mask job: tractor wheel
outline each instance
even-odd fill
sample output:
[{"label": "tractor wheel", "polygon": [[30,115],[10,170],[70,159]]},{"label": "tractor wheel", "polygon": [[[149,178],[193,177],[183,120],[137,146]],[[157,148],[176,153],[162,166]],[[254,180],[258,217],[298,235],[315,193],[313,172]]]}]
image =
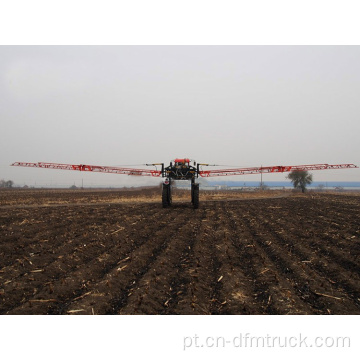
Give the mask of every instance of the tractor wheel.
[{"label": "tractor wheel", "polygon": [[162,192],[162,204],[163,208],[166,208],[171,205],[171,199],[170,186],[168,185],[163,185]]},{"label": "tractor wheel", "polygon": [[168,188],[168,201],[170,207],[172,204],[172,189],[170,185]]},{"label": "tractor wheel", "polygon": [[194,185],[192,191],[192,201],[194,209],[198,209],[199,207],[199,185],[197,184],[198,185]]}]

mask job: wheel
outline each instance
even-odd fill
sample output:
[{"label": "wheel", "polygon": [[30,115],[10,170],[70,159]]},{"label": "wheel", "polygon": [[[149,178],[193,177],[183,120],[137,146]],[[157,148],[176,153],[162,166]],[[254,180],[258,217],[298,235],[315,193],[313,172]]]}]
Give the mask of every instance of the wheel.
[{"label": "wheel", "polygon": [[165,208],[169,206],[168,199],[168,185],[164,185],[163,183],[162,192],[162,204],[163,208]]},{"label": "wheel", "polygon": [[199,186],[200,185],[196,184],[194,186],[193,184],[192,195],[192,201],[194,209],[200,208],[199,207]]},{"label": "wheel", "polygon": [[172,203],[172,192],[171,185],[169,185],[168,188],[168,201],[170,207]]},{"label": "wheel", "polygon": [[162,204],[163,208],[165,208],[171,205],[172,201],[171,196],[171,192],[170,185],[167,185],[163,184],[162,193]]}]

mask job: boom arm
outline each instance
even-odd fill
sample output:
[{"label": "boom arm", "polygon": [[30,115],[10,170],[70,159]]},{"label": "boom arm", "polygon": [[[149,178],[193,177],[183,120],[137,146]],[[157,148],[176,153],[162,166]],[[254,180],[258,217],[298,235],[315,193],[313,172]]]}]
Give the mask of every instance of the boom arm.
[{"label": "boom arm", "polygon": [[243,168],[231,169],[209,170],[199,170],[199,175],[202,177],[227,176],[232,175],[242,175],[264,173],[281,173],[293,171],[323,170],[332,169],[342,169],[357,168],[357,166],[353,164],[340,164],[336,165],[322,164],[314,164],[310,165],[284,166],[258,167]]},{"label": "boom arm", "polygon": [[[212,166],[208,164],[198,164],[196,171],[199,176],[204,177],[226,176],[235,175],[243,175],[265,173],[281,173],[293,171],[323,170],[332,169],[341,169],[358,168],[355,164],[339,164],[337,165],[321,164],[287,166],[255,167],[245,168],[205,170],[200,170],[198,166]],[[153,166],[158,165],[162,166],[162,170],[156,170],[140,169],[116,167],[91,165],[86,165],[82,164],[78,165],[40,162],[36,163],[20,162],[16,162],[11,165],[13,166],[32,167],[41,168],[67,170],[72,170],[94,172],[98,172],[129,175],[142,176],[148,176],[157,177],[164,176],[164,164],[145,164]]]},{"label": "boom arm", "polygon": [[161,171],[159,170],[138,169],[128,168],[114,167],[106,166],[86,165],[82,164],[78,165],[68,164],[48,163],[42,162],[34,163],[20,162],[16,162],[11,165],[16,166],[31,167],[52,169],[69,170],[96,172],[119,174],[133,175],[140,176],[150,176],[157,177],[161,176]]}]

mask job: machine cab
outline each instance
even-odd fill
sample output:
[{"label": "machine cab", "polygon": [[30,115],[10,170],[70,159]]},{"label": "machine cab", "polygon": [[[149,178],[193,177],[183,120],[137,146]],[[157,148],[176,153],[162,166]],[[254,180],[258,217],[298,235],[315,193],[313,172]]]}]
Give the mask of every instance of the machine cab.
[{"label": "machine cab", "polygon": [[177,158],[170,162],[170,166],[165,168],[165,176],[171,179],[176,180],[191,180],[195,178],[196,174],[196,168],[190,165],[191,160],[188,158]]},{"label": "machine cab", "polygon": [[174,160],[175,167],[189,167],[190,163],[190,159],[186,158],[178,158]]}]

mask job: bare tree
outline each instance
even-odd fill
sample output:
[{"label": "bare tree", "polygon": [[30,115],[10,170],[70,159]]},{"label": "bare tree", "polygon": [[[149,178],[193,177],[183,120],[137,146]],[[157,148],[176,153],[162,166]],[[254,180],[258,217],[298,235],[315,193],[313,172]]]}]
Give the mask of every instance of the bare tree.
[{"label": "bare tree", "polygon": [[1,181],[0,179],[0,187],[3,188],[12,188],[14,184],[15,183],[11,180],[8,180],[6,181],[2,179]]},{"label": "bare tree", "polygon": [[289,179],[290,179],[293,184],[294,188],[296,188],[301,189],[303,193],[305,192],[306,188],[306,186],[311,184],[313,180],[312,178],[312,174],[309,174],[308,171],[291,171],[287,177]]},{"label": "bare tree", "polygon": [[15,183],[11,180],[7,180],[9,181],[6,181],[6,187],[8,188],[12,188],[14,184]]}]

